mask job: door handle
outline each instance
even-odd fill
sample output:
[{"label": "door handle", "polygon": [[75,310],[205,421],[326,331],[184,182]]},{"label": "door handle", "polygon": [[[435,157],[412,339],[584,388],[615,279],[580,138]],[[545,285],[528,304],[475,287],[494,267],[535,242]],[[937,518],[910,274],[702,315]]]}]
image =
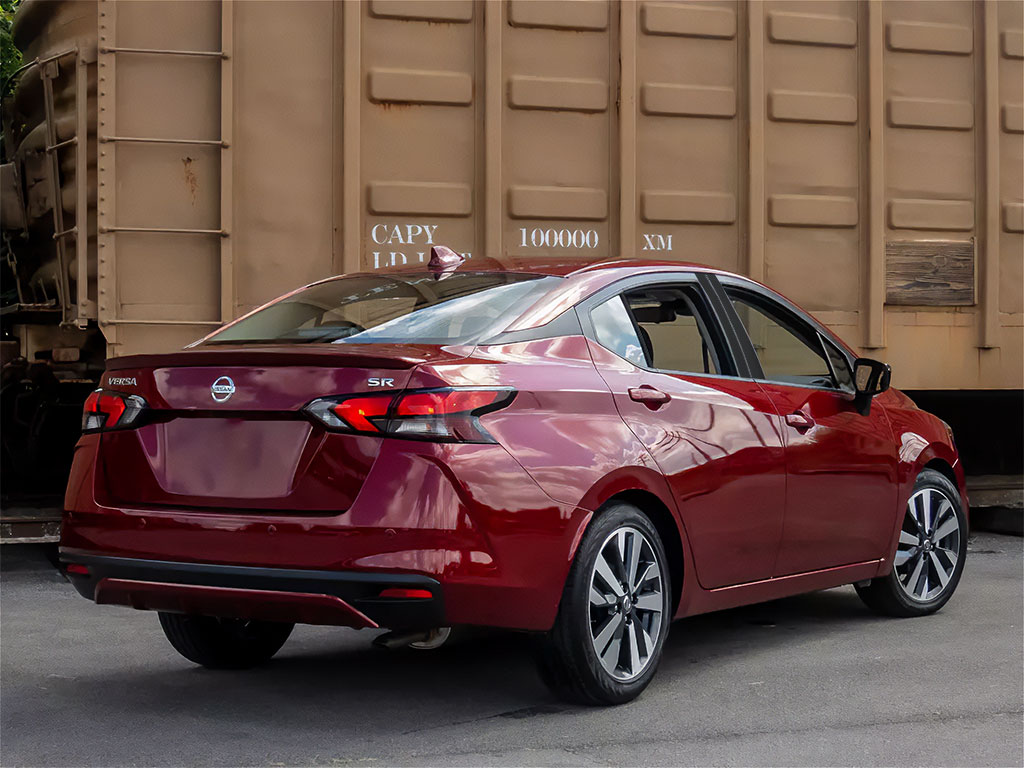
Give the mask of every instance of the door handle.
[{"label": "door handle", "polygon": [[815,421],[807,413],[802,410],[798,410],[786,416],[785,420],[788,425],[800,431],[805,431],[815,426]]},{"label": "door handle", "polygon": [[653,409],[659,407],[667,402],[671,399],[670,395],[649,385],[642,385],[641,387],[629,388],[628,393],[632,400],[643,403]]}]

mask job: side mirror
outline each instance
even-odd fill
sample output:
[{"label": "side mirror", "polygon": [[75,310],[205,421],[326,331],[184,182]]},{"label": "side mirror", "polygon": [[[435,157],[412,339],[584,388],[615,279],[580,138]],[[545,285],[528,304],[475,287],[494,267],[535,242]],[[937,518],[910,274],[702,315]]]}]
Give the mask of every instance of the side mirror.
[{"label": "side mirror", "polygon": [[867,358],[858,358],[854,364],[854,378],[856,393],[854,402],[858,409],[863,415],[867,415],[870,410],[871,398],[889,389],[891,378],[891,369],[889,365],[879,361]]}]

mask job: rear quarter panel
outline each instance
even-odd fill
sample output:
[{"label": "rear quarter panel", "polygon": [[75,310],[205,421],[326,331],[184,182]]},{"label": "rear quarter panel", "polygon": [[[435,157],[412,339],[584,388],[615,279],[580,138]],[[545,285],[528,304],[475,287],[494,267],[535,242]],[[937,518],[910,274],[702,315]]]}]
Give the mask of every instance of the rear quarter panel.
[{"label": "rear quarter panel", "polygon": [[502,444],[553,499],[594,511],[610,496],[625,490],[647,490],[667,503],[670,497],[664,480],[648,454],[618,415],[612,396],[593,365],[586,341],[581,335],[481,347],[471,358],[452,365],[421,367],[407,385],[411,388],[445,385],[458,386],[512,386],[518,393],[510,407],[481,417],[484,427]]}]

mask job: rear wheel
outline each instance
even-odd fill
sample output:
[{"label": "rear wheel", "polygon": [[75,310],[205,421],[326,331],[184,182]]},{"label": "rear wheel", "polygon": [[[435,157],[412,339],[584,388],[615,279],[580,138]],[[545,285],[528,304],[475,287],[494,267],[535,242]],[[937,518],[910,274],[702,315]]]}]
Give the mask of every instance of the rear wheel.
[{"label": "rear wheel", "polygon": [[268,661],[283,646],[295,624],[167,613],[161,612],[159,616],[160,623],[167,638],[171,644],[181,655],[197,664],[214,669],[246,669]]},{"label": "rear wheel", "polygon": [[869,607],[880,613],[901,617],[915,617],[935,612],[949,600],[960,580],[966,555],[967,539],[967,523],[956,487],[943,475],[927,468],[918,477],[904,513],[892,570],[888,575],[871,580],[868,584],[855,586],[859,595]]},{"label": "rear wheel", "polygon": [[567,580],[555,626],[538,644],[538,662],[542,678],[560,697],[587,704],[620,704],[634,699],[646,688],[655,673],[669,629],[671,588],[665,552],[657,530],[646,516],[629,504],[616,504],[596,517],[582,539]]}]

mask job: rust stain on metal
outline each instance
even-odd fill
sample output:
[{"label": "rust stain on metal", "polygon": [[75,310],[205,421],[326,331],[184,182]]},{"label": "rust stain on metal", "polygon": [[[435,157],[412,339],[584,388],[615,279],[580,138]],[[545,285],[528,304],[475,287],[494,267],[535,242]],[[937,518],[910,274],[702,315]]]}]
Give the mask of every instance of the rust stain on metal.
[{"label": "rust stain on metal", "polygon": [[197,201],[198,181],[198,177],[196,173],[193,169],[194,158],[185,156],[182,160],[184,168],[184,177],[186,186],[190,194],[192,205],[195,206]]}]

